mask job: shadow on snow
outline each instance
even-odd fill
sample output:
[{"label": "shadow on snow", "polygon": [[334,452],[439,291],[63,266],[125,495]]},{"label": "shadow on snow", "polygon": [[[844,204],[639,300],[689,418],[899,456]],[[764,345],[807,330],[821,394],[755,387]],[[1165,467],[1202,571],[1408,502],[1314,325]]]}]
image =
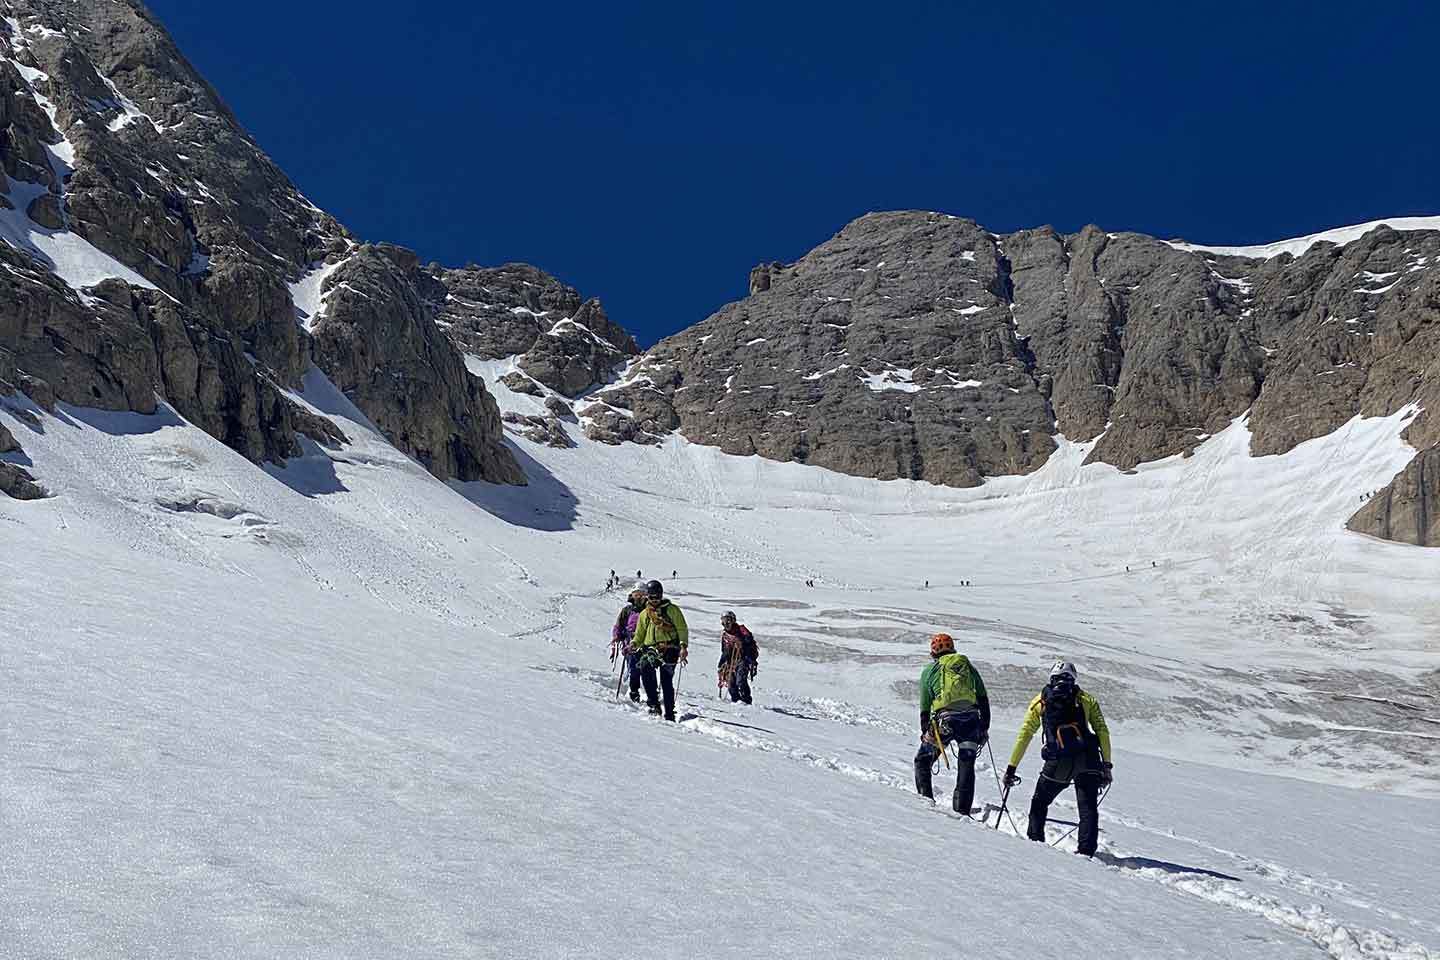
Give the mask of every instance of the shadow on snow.
[{"label": "shadow on snow", "polygon": [[579,500],[567,485],[507,437],[505,444],[517,461],[529,482],[527,486],[515,486],[478,481],[450,483],[453,488],[472,503],[505,522],[543,532],[556,532],[575,529]]}]

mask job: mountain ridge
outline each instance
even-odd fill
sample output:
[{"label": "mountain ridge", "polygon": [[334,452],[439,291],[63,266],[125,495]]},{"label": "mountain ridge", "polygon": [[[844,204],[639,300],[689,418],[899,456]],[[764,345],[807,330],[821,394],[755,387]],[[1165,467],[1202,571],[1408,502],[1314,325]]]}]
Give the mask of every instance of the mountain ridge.
[{"label": "mountain ridge", "polygon": [[[442,480],[526,483],[493,396],[470,366],[515,358],[506,386],[554,401],[510,428],[564,446],[573,401],[585,436],[604,442],[657,442],[673,432],[731,453],[813,464],[856,475],[966,486],[1037,469],[1056,451],[1056,437],[1095,442],[1090,458],[1124,469],[1193,450],[1242,415],[1250,417],[1253,455],[1278,454],[1360,417],[1418,407],[1405,432],[1417,459],[1349,521],[1355,530],[1420,545],[1440,544],[1440,485],[1430,452],[1440,441],[1440,369],[1440,218],[1400,218],[1401,232],[1379,221],[1256,247],[1210,247],[1088,227],[1070,235],[1043,227],[996,235],[970,220],[926,211],[881,211],[860,217],[792,264],[764,263],[750,272],[750,294],[645,351],[590,298],[531,265],[443,268],[395,245],[362,242],[307,199],[261,149],[141,3],[4,1],[0,117],[10,134],[0,150],[8,186],[0,260],[0,395],[24,393],[47,410],[60,402],[150,413],[160,401],[257,463],[285,463],[310,443],[343,448],[344,432],[296,399],[312,368],[331,381],[401,450]],[[33,493],[20,444],[10,440],[7,488]]]},{"label": "mountain ridge", "polygon": [[[1406,430],[1418,456],[1440,440],[1435,410],[1440,377],[1433,361],[1440,339],[1440,230],[1397,231],[1381,224],[1340,245],[1309,237],[1299,258],[1286,251],[1264,260],[1190,250],[1138,233],[1108,233],[1092,226],[1065,236],[1046,226],[999,236],[964,218],[924,211],[893,211],[863,215],[793,264],[763,264],[751,272],[751,294],[658,344],[582,413],[602,436],[621,410],[643,440],[676,432],[732,453],[811,463],[858,475],[974,486],[989,476],[1030,472],[1053,453],[1055,436],[1097,442],[1091,459],[1126,469],[1169,456],[1184,455],[1243,414],[1252,419],[1254,455],[1280,454],[1357,416],[1386,416],[1415,403],[1421,410]],[[1370,511],[1352,521],[1359,530],[1423,545],[1440,542],[1433,474],[1424,471],[1409,486],[1383,491],[1391,522]]]}]

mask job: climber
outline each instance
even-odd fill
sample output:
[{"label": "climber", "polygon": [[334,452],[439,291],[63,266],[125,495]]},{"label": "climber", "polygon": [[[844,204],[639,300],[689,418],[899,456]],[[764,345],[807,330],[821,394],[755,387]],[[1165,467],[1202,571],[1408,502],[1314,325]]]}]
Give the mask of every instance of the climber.
[{"label": "climber", "polygon": [[931,662],[923,671],[920,680],[920,711],[921,745],[914,759],[916,790],[924,796],[933,800],[932,767],[951,742],[957,745],[957,780],[952,800],[952,809],[969,817],[974,796],[974,766],[978,750],[987,741],[990,722],[990,704],[982,678],[966,656],[956,653],[953,638],[944,632],[932,636],[930,647]]},{"label": "climber", "polygon": [[[652,714],[660,714],[662,706],[660,697],[663,692],[663,707],[665,720],[675,720],[675,699],[673,681],[676,668],[688,661],[688,628],[681,609],[664,597],[662,584],[652,579],[646,586],[646,607],[639,615],[631,645],[636,654],[642,682],[646,692],[649,709]],[[657,692],[657,678],[660,688]]]},{"label": "climber", "polygon": [[1068,785],[1074,784],[1079,814],[1077,854],[1094,856],[1098,841],[1098,809],[1100,790],[1113,782],[1110,734],[1097,700],[1078,686],[1078,675],[1073,662],[1057,661],[1052,668],[1048,684],[1029,705],[1007,767],[1004,783],[1009,787],[1019,782],[1016,771],[1036,730],[1043,729],[1042,766],[1030,807],[1027,835],[1033,841],[1046,841],[1045,828],[1049,805]]}]

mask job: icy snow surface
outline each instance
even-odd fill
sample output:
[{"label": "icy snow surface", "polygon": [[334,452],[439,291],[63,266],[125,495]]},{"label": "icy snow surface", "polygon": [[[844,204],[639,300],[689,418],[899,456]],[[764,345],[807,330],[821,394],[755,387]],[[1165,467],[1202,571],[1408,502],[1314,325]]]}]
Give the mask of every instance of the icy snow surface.
[{"label": "icy snow surface", "polygon": [[[297,399],[340,424],[352,442],[261,470],[164,409],[152,418],[63,407],[34,428],[0,408],[54,498],[26,503],[0,498],[4,698],[0,698],[0,956],[189,957],[1096,957],[1433,958],[1440,952],[1436,735],[1437,554],[1347,534],[1343,519],[1407,462],[1405,416],[1355,421],[1282,457],[1249,458],[1243,420],[1206,441],[1192,456],[1142,466],[1134,476],[1083,462],[1091,445],[1065,442],[1042,470],[965,490],[866,480],[669,441],[655,448],[579,443],[568,451],[512,440],[531,485],[441,484],[382,441],[343,395],[313,369]],[[949,771],[937,773],[940,808],[914,797],[915,684],[934,630],[950,631],[983,671],[995,705],[995,758],[1002,767],[1023,708],[1056,656],[1072,658],[1106,710],[1117,743],[1116,784],[1102,806],[1101,856],[1085,862],[1055,824],[1056,850],[948,814]],[[680,679],[682,723],[667,726],[616,700],[607,639],[621,597],[602,590],[610,571],[661,577],[693,626],[692,656]],[[718,615],[732,608],[763,647],[754,707],[732,706],[715,698]],[[1011,802],[1018,823],[1040,762],[1033,744]],[[988,754],[979,766],[977,805],[998,799]],[[495,388],[501,407],[530,412],[540,401]],[[514,360],[469,362],[492,386]],[[1068,796],[1051,815],[1074,819]]]},{"label": "icy snow surface", "polygon": [[1186,243],[1179,241],[1167,241],[1171,247],[1185,251],[1214,253],[1218,255],[1265,259],[1287,254],[1297,257],[1302,256],[1313,245],[1320,242],[1327,242],[1342,245],[1355,241],[1379,226],[1387,225],[1398,231],[1440,230],[1440,216],[1432,217],[1403,217],[1378,220],[1356,225],[1336,228],[1303,237],[1254,246],[1212,246]]},{"label": "icy snow surface", "polygon": [[324,305],[328,292],[322,292],[325,281],[346,262],[346,257],[331,263],[320,263],[312,265],[311,269],[298,281],[288,284],[296,312],[296,321],[307,331],[311,331],[322,316]]}]

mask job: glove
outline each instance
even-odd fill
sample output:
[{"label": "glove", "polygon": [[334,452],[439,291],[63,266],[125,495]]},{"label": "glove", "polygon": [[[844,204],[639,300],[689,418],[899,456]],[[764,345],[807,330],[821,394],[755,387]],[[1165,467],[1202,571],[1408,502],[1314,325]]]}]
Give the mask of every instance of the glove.
[{"label": "glove", "polygon": [[678,662],[682,665],[688,664],[688,647],[681,647]]},{"label": "glove", "polygon": [[1102,785],[1107,786],[1113,784],[1113,764],[1106,762],[1102,764],[1101,779]]},{"label": "glove", "polygon": [[926,730],[921,732],[921,744],[927,746],[934,746],[933,738],[930,731]]},{"label": "glove", "polygon": [[758,665],[752,665],[749,672],[749,677],[753,680],[757,676],[758,672]]},{"label": "glove", "polygon": [[1017,774],[1015,766],[1011,765],[1006,768],[1003,780],[1005,787],[1013,787],[1021,783],[1021,779]]}]

